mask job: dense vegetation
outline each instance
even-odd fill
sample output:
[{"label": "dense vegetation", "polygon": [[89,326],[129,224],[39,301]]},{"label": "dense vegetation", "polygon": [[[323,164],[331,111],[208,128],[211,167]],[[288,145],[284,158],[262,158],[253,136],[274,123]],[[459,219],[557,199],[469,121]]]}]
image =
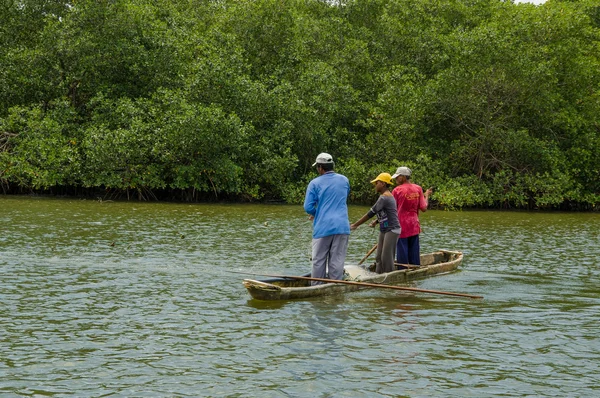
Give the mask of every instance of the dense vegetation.
[{"label": "dense vegetation", "polygon": [[375,194],[368,182],[373,176],[403,164],[413,168],[415,183],[437,187],[432,199],[442,207],[563,208],[598,209],[600,200],[600,8],[596,0],[550,0],[541,6],[496,0],[69,0],[4,0],[0,9],[0,192],[96,193],[152,198],[302,201],[307,181],[316,175],[311,166],[317,153],[327,150],[336,158],[336,169],[351,178],[353,202],[370,202]]}]

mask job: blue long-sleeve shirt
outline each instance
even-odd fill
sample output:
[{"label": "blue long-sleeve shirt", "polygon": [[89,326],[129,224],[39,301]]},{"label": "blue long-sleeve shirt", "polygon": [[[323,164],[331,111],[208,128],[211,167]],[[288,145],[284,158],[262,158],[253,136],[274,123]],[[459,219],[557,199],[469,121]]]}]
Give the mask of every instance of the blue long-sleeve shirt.
[{"label": "blue long-sleeve shirt", "polygon": [[327,236],[338,234],[350,234],[350,225],[348,217],[347,199],[350,192],[350,185],[348,179],[344,176],[331,171],[317,177],[310,182],[307,188],[304,205],[305,211],[314,217],[313,226],[313,238],[317,239]]}]

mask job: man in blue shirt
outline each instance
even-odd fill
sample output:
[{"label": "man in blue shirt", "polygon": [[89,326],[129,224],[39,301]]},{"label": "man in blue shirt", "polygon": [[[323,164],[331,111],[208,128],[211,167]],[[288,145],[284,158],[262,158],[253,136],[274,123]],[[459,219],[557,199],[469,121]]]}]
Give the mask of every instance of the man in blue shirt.
[{"label": "man in blue shirt", "polygon": [[[329,279],[342,280],[344,272],[344,263],[347,251],[350,231],[347,202],[350,190],[350,184],[346,177],[333,171],[334,165],[332,156],[326,153],[320,153],[312,167],[316,166],[319,176],[312,180],[307,187],[304,208],[313,220],[312,260],[313,264],[311,276],[317,278],[327,278],[327,268]],[[320,284],[313,280],[312,284]]]}]

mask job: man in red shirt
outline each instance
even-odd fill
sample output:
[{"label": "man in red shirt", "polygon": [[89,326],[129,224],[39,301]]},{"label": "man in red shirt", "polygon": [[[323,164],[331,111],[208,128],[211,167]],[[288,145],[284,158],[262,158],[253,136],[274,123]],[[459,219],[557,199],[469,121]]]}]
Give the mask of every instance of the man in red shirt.
[{"label": "man in red shirt", "polygon": [[418,215],[418,211],[427,211],[428,199],[432,191],[430,187],[424,194],[422,188],[418,185],[411,183],[410,178],[412,171],[407,167],[403,167],[398,168],[392,178],[396,180],[397,186],[393,189],[392,194],[396,200],[398,217],[401,225],[401,233],[397,242],[396,257],[396,262],[402,264],[409,264],[420,265],[420,255],[419,234],[421,230]]}]

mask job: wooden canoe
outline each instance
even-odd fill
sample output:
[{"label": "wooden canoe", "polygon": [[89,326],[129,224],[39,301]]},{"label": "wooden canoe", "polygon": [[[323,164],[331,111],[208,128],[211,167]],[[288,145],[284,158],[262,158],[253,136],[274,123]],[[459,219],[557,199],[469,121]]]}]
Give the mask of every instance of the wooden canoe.
[{"label": "wooden canoe", "polygon": [[[383,274],[377,274],[363,267],[352,265],[345,265],[345,280],[390,285],[402,283],[435,275],[448,273],[456,270],[462,262],[463,258],[462,252],[440,250],[435,252],[421,255],[421,265],[413,268],[399,270]],[[243,284],[254,299],[263,300],[284,300],[303,299],[321,296],[339,294],[364,289],[364,286],[330,283],[311,286],[310,281],[284,278],[273,278],[261,280],[244,279]]]}]

